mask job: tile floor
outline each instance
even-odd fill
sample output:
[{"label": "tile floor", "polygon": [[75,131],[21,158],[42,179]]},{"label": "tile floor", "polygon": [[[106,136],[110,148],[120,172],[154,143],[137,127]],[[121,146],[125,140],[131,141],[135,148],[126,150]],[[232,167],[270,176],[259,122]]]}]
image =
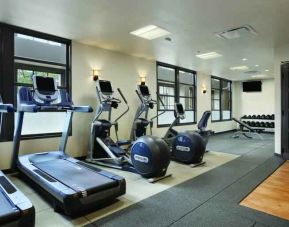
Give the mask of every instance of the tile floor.
[{"label": "tile floor", "polygon": [[104,208],[75,219],[71,219],[60,214],[54,212],[51,206],[29,186],[25,182],[21,180],[17,174],[9,175],[9,177],[15,184],[31,201],[34,205],[36,210],[36,226],[46,227],[47,226],[81,226],[86,225],[106,216],[131,205],[154,195],[165,190],[183,182],[193,178],[210,170],[235,159],[238,155],[215,152],[210,152],[206,154],[204,159],[206,162],[205,166],[193,168],[172,161],[167,172],[172,174],[172,177],[167,178],[153,184],[149,183],[139,175],[114,169],[108,169],[108,170],[126,178],[127,184],[127,193],[123,196],[119,198],[117,202]]}]

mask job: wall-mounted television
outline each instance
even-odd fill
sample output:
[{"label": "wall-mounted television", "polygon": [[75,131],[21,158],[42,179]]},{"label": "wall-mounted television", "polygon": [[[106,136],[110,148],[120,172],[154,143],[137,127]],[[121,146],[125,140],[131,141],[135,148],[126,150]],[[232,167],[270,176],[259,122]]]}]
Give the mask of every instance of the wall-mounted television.
[{"label": "wall-mounted television", "polygon": [[250,81],[248,82],[243,82],[243,92],[261,92],[262,90],[262,82],[260,81]]}]

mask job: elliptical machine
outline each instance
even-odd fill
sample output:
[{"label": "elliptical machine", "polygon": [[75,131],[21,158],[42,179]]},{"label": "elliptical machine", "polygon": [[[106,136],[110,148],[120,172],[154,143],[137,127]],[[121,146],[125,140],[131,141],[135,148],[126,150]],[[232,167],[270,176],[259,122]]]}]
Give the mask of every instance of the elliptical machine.
[{"label": "elliptical machine", "polygon": [[[96,88],[99,104],[97,108],[95,117],[91,125],[90,146],[89,152],[86,161],[91,163],[122,170],[137,173],[146,178],[152,183],[172,175],[166,174],[170,161],[170,154],[168,145],[161,139],[153,136],[143,136],[139,138],[132,144],[130,140],[123,141],[119,141],[118,136],[118,120],[122,118],[129,110],[128,104],[124,96],[119,88],[117,90],[127,107],[125,111],[112,122],[111,117],[112,109],[117,109],[118,105],[122,103],[121,100],[113,96],[114,92],[111,85],[111,82],[106,80],[98,80]],[[117,141],[114,141],[110,136],[110,130],[113,125],[114,127]],[[101,114],[105,112],[109,113],[107,119],[99,119]],[[127,147],[131,147],[130,152],[128,152]]]},{"label": "elliptical machine", "polygon": [[[181,163],[188,164],[192,167],[200,166],[205,164],[203,158],[205,151],[205,143],[202,137],[198,133],[191,131],[178,132],[172,128],[177,124],[179,119],[185,119],[185,113],[183,107],[181,103],[176,103],[174,112],[175,116],[175,120],[173,121],[163,139],[169,146],[171,150],[171,158],[176,161]],[[131,140],[136,140],[138,137],[146,135],[148,125],[152,134],[153,120],[164,113],[165,111],[159,114],[148,120],[148,115],[149,109],[153,109],[154,106],[157,102],[151,98],[151,93],[150,95],[149,88],[145,85],[138,85],[136,92],[142,104],[139,106],[135,115],[134,122],[132,127],[131,136]],[[144,117],[140,116],[144,115]]]}]

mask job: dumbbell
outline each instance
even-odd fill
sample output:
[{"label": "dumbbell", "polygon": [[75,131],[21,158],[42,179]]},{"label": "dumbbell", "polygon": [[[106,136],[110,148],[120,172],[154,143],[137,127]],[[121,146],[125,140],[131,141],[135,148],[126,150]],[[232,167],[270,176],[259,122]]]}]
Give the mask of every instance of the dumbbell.
[{"label": "dumbbell", "polygon": [[251,126],[254,127],[256,126],[256,122],[252,121],[251,122]]},{"label": "dumbbell", "polygon": [[261,119],[265,119],[266,115],[265,117],[265,114],[262,114],[261,117]]},{"label": "dumbbell", "polygon": [[261,115],[257,115],[256,119],[257,117],[257,119],[261,119]]},{"label": "dumbbell", "polygon": [[275,119],[275,115],[273,113],[271,116],[272,121],[273,120]]},{"label": "dumbbell", "polygon": [[259,126],[264,128],[265,126],[265,122],[261,122],[260,124],[261,125]]},{"label": "dumbbell", "polygon": [[248,115],[248,119],[252,119],[252,116],[250,115]]},{"label": "dumbbell", "polygon": [[241,118],[246,119],[248,118],[247,115],[245,115]]},{"label": "dumbbell", "polygon": [[255,127],[260,127],[261,125],[261,123],[260,122],[256,122],[255,125]]},{"label": "dumbbell", "polygon": [[258,117],[256,115],[252,115],[252,119],[256,119]]},{"label": "dumbbell", "polygon": [[266,118],[264,119],[270,119],[270,115],[266,115]]},{"label": "dumbbell", "polygon": [[266,122],[265,125],[266,128],[270,128],[270,122]]},{"label": "dumbbell", "polygon": [[270,128],[274,128],[275,125],[274,122],[271,122],[270,124]]}]

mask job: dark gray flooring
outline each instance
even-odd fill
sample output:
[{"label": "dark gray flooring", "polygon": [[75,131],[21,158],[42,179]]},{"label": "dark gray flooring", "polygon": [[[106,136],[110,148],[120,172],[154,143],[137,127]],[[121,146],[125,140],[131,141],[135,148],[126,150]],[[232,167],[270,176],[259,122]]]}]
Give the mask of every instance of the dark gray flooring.
[{"label": "dark gray flooring", "polygon": [[211,137],[208,148],[214,151],[226,152],[241,155],[240,157],[232,161],[199,176],[151,197],[120,211],[95,222],[94,226],[201,226],[285,226],[289,226],[289,222],[285,220],[251,209],[238,205],[240,201],[282,164],[283,160],[274,155],[274,135],[264,134],[265,140],[232,139],[230,134],[223,134]]}]

